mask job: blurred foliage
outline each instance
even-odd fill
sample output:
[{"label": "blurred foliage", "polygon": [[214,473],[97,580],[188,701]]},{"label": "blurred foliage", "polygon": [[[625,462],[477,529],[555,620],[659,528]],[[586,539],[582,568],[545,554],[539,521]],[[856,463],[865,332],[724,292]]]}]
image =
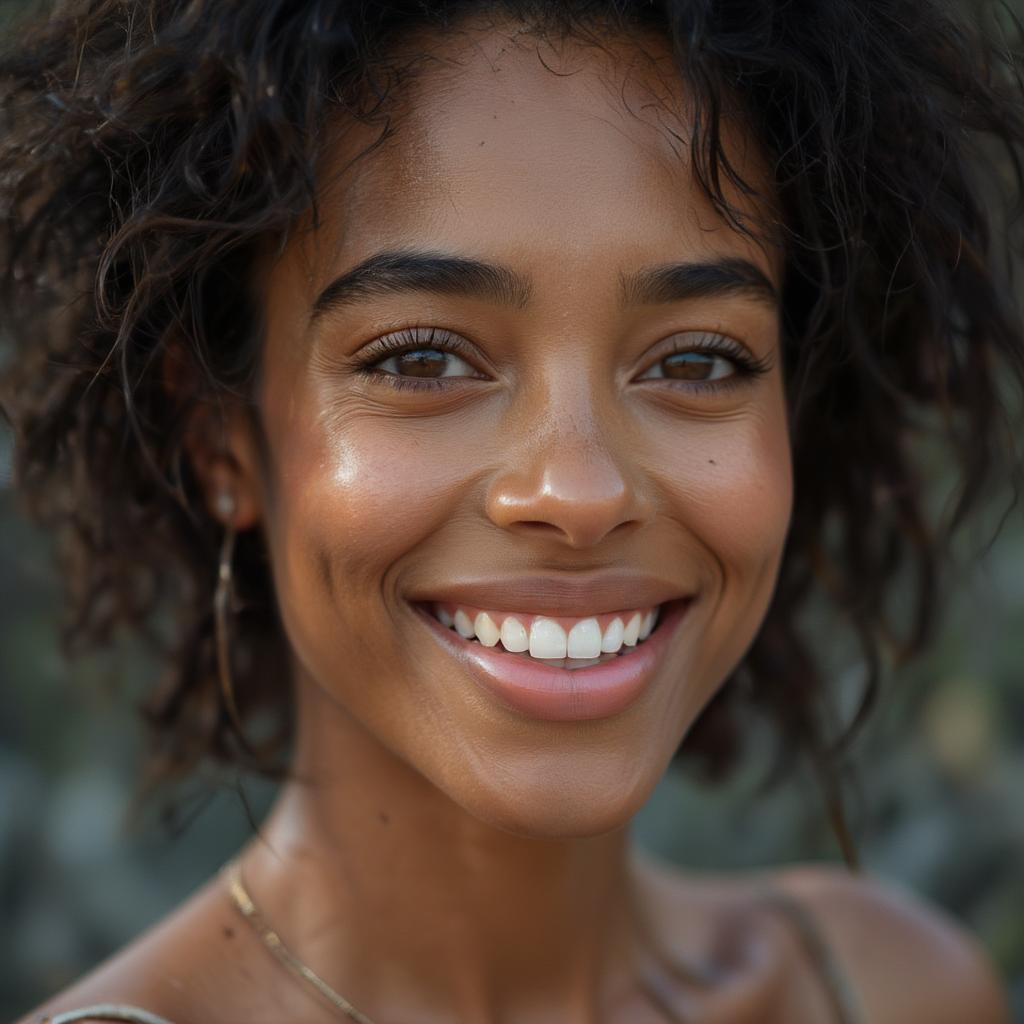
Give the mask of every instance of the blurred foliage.
[{"label": "blurred foliage", "polygon": [[[114,651],[69,665],[57,654],[58,587],[47,541],[19,518],[9,489],[10,440],[0,424],[0,922],[0,1019],[8,1019],[65,985],[167,912],[209,877],[246,840],[274,794],[269,784],[200,777],[180,796],[179,813],[168,819],[155,804],[137,827],[128,830],[124,816],[135,787],[142,737],[134,706],[154,678],[152,665],[128,636]],[[1013,994],[1017,1018],[1024,1024],[1024,521],[1015,509],[996,542],[982,555],[992,524],[967,539],[961,550],[962,571],[950,580],[952,603],[940,640],[926,659],[893,675],[853,750],[851,766],[860,785],[848,797],[851,820],[866,871],[933,901],[978,935],[1002,971]],[[797,861],[839,859],[815,781],[804,771],[766,795],[755,789],[771,750],[771,736],[752,722],[753,738],[742,772],[724,787],[707,788],[674,771],[665,779],[636,821],[637,841],[692,870],[735,871]],[[843,698],[856,696],[860,675],[834,626],[824,625],[824,636],[835,636],[833,683]],[[19,0],[0,0],[0,19],[19,6]],[[1005,510],[993,505],[992,522]]]}]

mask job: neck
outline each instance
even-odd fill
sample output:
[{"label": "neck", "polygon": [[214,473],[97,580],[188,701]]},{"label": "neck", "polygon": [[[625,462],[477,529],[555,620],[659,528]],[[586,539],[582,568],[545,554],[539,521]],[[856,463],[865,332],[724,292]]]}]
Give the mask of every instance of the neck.
[{"label": "neck", "polygon": [[300,696],[294,780],[285,787],[265,828],[244,859],[244,869],[253,897],[292,951],[371,1018],[427,1020],[426,1007],[447,1018],[481,1020],[516,1016],[515,1009],[546,1010],[556,1020],[595,1019],[595,1009],[625,983],[638,932],[626,828],[590,838],[530,838],[513,834],[474,818],[308,684]]}]

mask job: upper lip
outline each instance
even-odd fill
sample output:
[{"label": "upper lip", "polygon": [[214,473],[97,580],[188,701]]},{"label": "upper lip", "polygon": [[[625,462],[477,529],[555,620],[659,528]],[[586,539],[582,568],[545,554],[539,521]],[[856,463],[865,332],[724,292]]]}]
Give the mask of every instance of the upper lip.
[{"label": "upper lip", "polygon": [[568,576],[534,575],[455,579],[431,587],[428,593],[413,597],[414,601],[435,601],[489,610],[569,617],[600,614],[629,609],[641,609],[690,596],[690,592],[676,583],[652,575],[633,572],[616,571]]}]

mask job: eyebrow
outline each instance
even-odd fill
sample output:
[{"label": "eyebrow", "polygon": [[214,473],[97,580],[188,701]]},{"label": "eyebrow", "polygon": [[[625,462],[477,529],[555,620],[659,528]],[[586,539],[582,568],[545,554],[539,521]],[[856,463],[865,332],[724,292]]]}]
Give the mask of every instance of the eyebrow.
[{"label": "eyebrow", "polygon": [[435,252],[406,250],[382,252],[371,256],[337,278],[322,291],[313,305],[310,317],[311,324],[327,313],[367,297],[412,292],[420,292],[480,298],[499,305],[523,308],[529,301],[532,289],[528,280],[509,268],[471,258]]},{"label": "eyebrow", "polygon": [[726,257],[703,262],[671,263],[644,269],[629,275],[620,275],[624,305],[654,304],[734,294],[746,296],[774,307],[779,305],[778,293],[768,277],[753,262],[737,257]]},{"label": "eyebrow", "polygon": [[[528,305],[532,294],[532,281],[508,267],[472,258],[430,251],[402,250],[375,253],[331,282],[316,298],[310,314],[310,325],[322,317],[347,305],[370,297],[417,292],[480,298],[498,305],[521,309]],[[622,305],[658,304],[731,294],[743,294],[776,307],[778,303],[777,291],[760,268],[742,258],[730,257],[706,261],[663,264],[620,276]]]}]

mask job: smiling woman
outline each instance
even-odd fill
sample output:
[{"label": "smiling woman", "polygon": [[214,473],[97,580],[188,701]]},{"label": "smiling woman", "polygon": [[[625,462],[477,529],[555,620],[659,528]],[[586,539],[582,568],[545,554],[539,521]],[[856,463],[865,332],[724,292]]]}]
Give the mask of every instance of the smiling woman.
[{"label": "smiling woman", "polygon": [[[833,600],[860,638],[873,676],[859,720],[871,705],[885,644],[905,657],[927,647],[947,536],[990,481],[1012,471],[1012,391],[1024,381],[1024,345],[986,220],[981,136],[1020,157],[1023,108],[1010,62],[926,0],[802,4],[675,2],[178,3],[161,0],[72,0],[28,25],[0,67],[3,310],[18,347],[3,398],[18,437],[17,479],[33,511],[61,534],[69,562],[70,643],[105,642],[115,626],[175,622],[165,678],[149,704],[156,780],[183,776],[208,757],[287,775],[261,836],[165,922],[24,1020],[519,1022],[1006,1022],[1005,998],[978,944],[939,914],[854,874],[802,865],[746,877],[679,874],[630,848],[627,827],[675,756],[701,758],[712,781],[727,772],[743,739],[733,712],[746,702],[768,713],[784,750],[806,753],[820,771],[842,853],[857,868],[833,775],[846,740],[821,731],[830,691],[799,613],[815,597]],[[915,443],[930,430],[963,473],[952,524],[929,521]],[[889,597],[909,572],[913,616],[899,643]]]}]

